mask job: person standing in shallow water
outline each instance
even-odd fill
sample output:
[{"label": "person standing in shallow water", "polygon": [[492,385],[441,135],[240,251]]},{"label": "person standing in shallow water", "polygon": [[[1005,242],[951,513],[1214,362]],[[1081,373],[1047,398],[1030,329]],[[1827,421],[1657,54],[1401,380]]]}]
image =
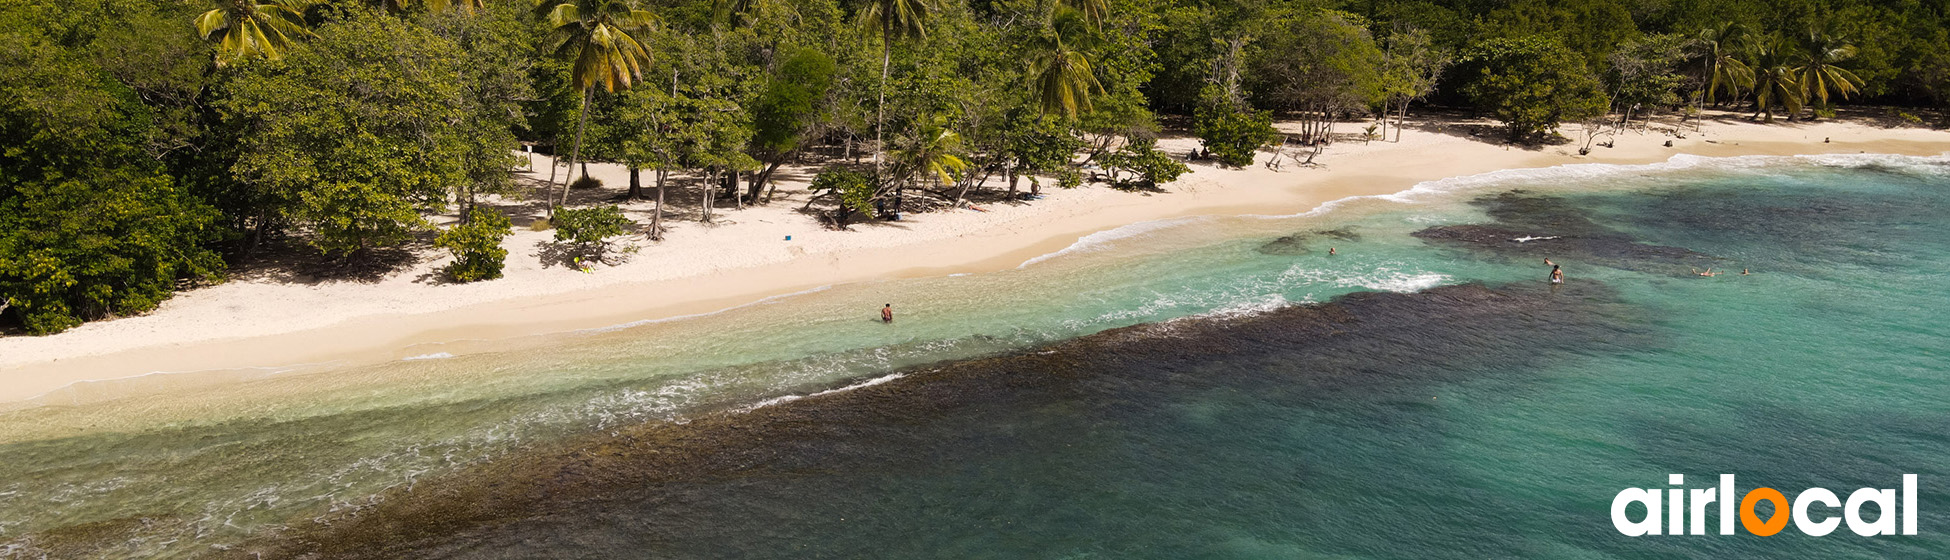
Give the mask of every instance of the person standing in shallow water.
[{"label": "person standing in shallow water", "polygon": [[1550,283],[1555,284],[1561,284],[1563,281],[1563,275],[1560,266],[1553,264],[1549,279]]},{"label": "person standing in shallow water", "polygon": [[887,303],[881,311],[881,318],[884,323],[891,323],[893,320],[893,313],[891,310],[891,303]]}]

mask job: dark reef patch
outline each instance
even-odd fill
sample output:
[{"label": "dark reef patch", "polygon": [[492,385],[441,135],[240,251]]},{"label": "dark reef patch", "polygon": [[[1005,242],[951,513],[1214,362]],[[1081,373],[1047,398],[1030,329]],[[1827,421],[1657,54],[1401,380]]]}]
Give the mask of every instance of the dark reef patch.
[{"label": "dark reef patch", "polygon": [[[942,528],[941,520],[917,521],[923,515],[965,515],[960,509],[889,501],[857,477],[925,477],[1030,449],[1038,457],[1111,457],[1091,465],[1142,480],[1180,450],[1147,448],[1157,442],[1130,439],[1183,419],[1163,412],[1188,407],[1189,395],[1249,395],[1259,403],[1331,409],[1357,399],[1384,401],[1368,421],[1387,424],[1394,406],[1420,409],[1430,406],[1421,387],[1464,372],[1538,364],[1570,354],[1647,346],[1657,342],[1633,308],[1602,282],[1567,285],[1449,286],[1412,294],[1354,293],[1323,304],[1290,307],[1243,318],[1185,319],[1111,330],[1024,352],[913,369],[893,381],[750,410],[702,413],[686,423],[646,423],[525,451],[394,492],[373,506],[296,522],[287,530],[230,551],[237,557],[377,558],[512,557],[627,551],[642,557],[750,556],[808,554],[848,555],[845,540],[818,537],[844,528],[835,518],[874,509],[880,522]],[[941,553],[940,549],[875,550],[891,557]],[[1418,424],[1402,428],[1435,440],[1442,435]],[[1005,531],[1010,527],[952,526],[955,531]],[[1287,465],[1290,477],[1305,477],[1303,465]]]},{"label": "dark reef patch", "polygon": [[1589,264],[1648,273],[1681,276],[1692,275],[1692,269],[1717,266],[1718,257],[1679,247],[1647,244],[1598,222],[1589,210],[1578,207],[1559,197],[1537,195],[1517,190],[1476,199],[1471,203],[1484,208],[1495,223],[1429,227],[1413,233],[1414,237],[1439,244],[1466,248],[1514,260],[1540,261],[1548,257],[1560,263]]},{"label": "dark reef patch", "polygon": [[1313,253],[1310,243],[1313,239],[1320,238],[1351,242],[1361,241],[1361,235],[1351,226],[1336,229],[1297,233],[1281,237],[1260,246],[1257,251],[1264,254],[1278,256],[1301,256]]}]

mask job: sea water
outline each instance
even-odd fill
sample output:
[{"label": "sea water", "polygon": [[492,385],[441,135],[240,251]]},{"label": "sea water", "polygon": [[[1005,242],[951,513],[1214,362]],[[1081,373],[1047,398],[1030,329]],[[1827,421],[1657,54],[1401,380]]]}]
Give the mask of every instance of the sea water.
[{"label": "sea water", "polygon": [[[1305,215],[1196,218],[1126,226],[1000,273],[835,286],[706,315],[528,339],[525,351],[447,356],[437,346],[399,363],[351,368],[320,367],[207,388],[43,405],[0,414],[0,557],[175,557],[315,554],[378,557],[1580,558],[1938,556],[1950,554],[1945,465],[1950,459],[1950,318],[1950,160],[1833,155],[1795,158],[1680,159],[1653,166],[1569,166],[1432,182],[1398,195],[1350,200]],[[1661,488],[1674,472],[1696,482],[1736,473],[1745,488],[1893,488],[1907,472],[1921,475],[1919,536],[1623,536],[1610,525],[1611,499],[1625,487]],[[1565,268],[1565,284],[1548,285],[1545,257]],[[896,323],[877,322],[881,303],[895,304]]]}]

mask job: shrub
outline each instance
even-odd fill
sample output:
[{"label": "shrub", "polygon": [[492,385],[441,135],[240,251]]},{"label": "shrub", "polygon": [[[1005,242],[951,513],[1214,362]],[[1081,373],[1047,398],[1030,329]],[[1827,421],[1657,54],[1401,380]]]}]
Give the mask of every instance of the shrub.
[{"label": "shrub", "polygon": [[[1103,164],[1108,173],[1112,186],[1120,189],[1155,188],[1158,184],[1172,182],[1191,169],[1155,147],[1155,139],[1130,143],[1118,151],[1105,155]],[[1127,179],[1123,174],[1127,172],[1133,175]]]},{"label": "shrub", "polygon": [[448,274],[455,281],[468,282],[501,278],[507,250],[502,247],[502,240],[511,233],[511,223],[507,218],[494,211],[475,208],[469,212],[467,222],[449,228],[440,234],[435,241],[436,246],[451,251],[456,261],[448,267]]},{"label": "shrub", "polygon": [[570,185],[570,189],[593,189],[602,187],[602,182],[598,179],[585,175],[573,181]]},{"label": "shrub", "polygon": [[1195,133],[1203,142],[1204,147],[1221,163],[1235,167],[1243,167],[1252,164],[1257,150],[1277,136],[1277,131],[1271,126],[1272,118],[1270,112],[1245,110],[1224,104],[1210,104],[1197,110],[1195,116]]},{"label": "shrub", "polygon": [[829,190],[836,197],[838,206],[835,210],[834,220],[841,228],[845,227],[852,212],[872,213],[874,209],[875,187],[871,176],[839,166],[829,166],[816,175],[809,188],[817,195]]},{"label": "shrub", "polygon": [[601,259],[609,248],[605,239],[626,234],[633,222],[623,215],[619,207],[614,205],[608,205],[577,209],[561,208],[556,209],[553,221],[555,242],[569,244],[576,256]]}]

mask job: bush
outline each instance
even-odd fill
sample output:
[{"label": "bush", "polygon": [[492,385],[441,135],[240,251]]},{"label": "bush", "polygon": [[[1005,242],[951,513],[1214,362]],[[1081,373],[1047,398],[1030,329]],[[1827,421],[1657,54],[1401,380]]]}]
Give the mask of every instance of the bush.
[{"label": "bush", "polygon": [[1195,133],[1203,142],[1204,147],[1221,163],[1235,167],[1242,167],[1252,164],[1257,150],[1277,136],[1277,132],[1272,126],[1272,116],[1269,112],[1244,110],[1224,104],[1210,104],[1197,110],[1195,116]]},{"label": "bush", "polygon": [[556,242],[570,244],[576,256],[601,259],[609,248],[606,239],[628,233],[627,227],[635,224],[623,215],[619,207],[614,205],[608,205],[579,209],[557,208],[552,223],[555,229],[554,238]]},{"label": "bush", "polygon": [[835,165],[825,168],[815,177],[810,186],[810,190],[817,196],[824,191],[831,191],[836,198],[838,207],[835,209],[834,220],[841,228],[845,227],[852,212],[872,213],[875,194],[874,182],[870,175]]},{"label": "bush", "polygon": [[441,233],[435,241],[436,246],[451,251],[456,261],[448,267],[448,274],[455,281],[468,282],[501,278],[507,250],[502,247],[502,240],[511,233],[511,222],[498,212],[476,208],[469,212],[466,223],[456,225]]},{"label": "bush", "polygon": [[[1108,172],[1111,185],[1119,189],[1154,188],[1159,184],[1172,182],[1185,173],[1190,171],[1189,167],[1155,147],[1155,139],[1130,143],[1118,151],[1105,155],[1103,165]],[[1133,176],[1127,178],[1123,176],[1127,172]]]},{"label": "bush", "polygon": [[570,185],[570,189],[594,189],[599,188],[604,184],[598,179],[585,175],[573,181]]}]

